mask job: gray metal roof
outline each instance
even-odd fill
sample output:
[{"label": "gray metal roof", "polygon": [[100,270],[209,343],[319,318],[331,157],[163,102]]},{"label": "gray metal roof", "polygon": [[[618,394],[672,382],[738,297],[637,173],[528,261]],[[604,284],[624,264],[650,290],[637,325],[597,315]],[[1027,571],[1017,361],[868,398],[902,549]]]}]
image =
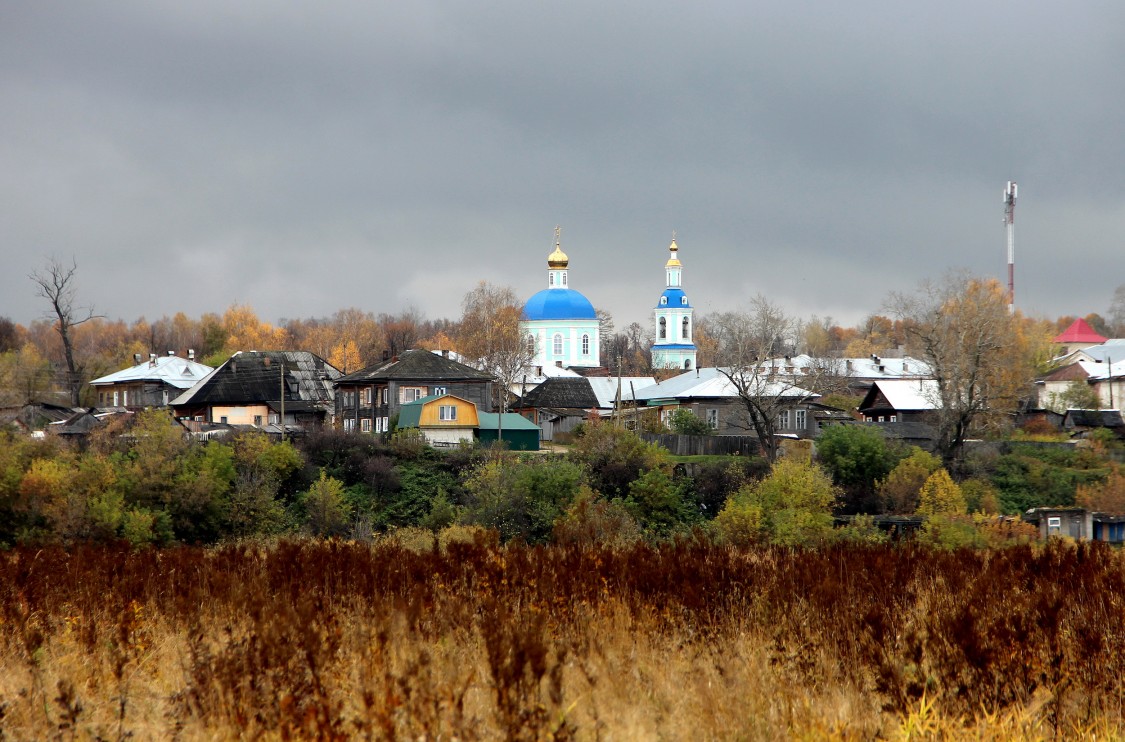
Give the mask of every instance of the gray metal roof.
[{"label": "gray metal roof", "polygon": [[100,386],[142,381],[159,381],[180,389],[189,389],[213,371],[212,367],[173,355],[156,356],[156,358],[93,380],[89,383],[94,386]]}]

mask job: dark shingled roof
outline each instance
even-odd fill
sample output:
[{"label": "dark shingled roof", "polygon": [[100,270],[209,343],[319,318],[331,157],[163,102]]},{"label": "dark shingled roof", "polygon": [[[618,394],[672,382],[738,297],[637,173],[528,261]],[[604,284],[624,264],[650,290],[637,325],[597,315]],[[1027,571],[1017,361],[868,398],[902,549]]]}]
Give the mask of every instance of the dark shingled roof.
[{"label": "dark shingled roof", "polygon": [[374,365],[341,377],[337,380],[337,384],[396,381],[488,381],[493,379],[492,375],[426,350],[407,350],[397,358]]},{"label": "dark shingled roof", "polygon": [[1064,425],[1068,427],[1083,427],[1094,428],[1098,427],[1113,428],[1121,428],[1125,423],[1122,418],[1121,412],[1117,410],[1098,410],[1072,409],[1067,410]]},{"label": "dark shingled roof", "polygon": [[334,398],[333,381],[339,378],[340,372],[317,355],[305,351],[249,351],[238,353],[192,388],[173,401],[174,406],[193,404],[246,404],[279,401],[281,397],[281,370],[284,366],[285,396],[288,412],[291,402],[330,403]]},{"label": "dark shingled roof", "polygon": [[532,390],[524,398],[520,406],[534,408],[590,409],[599,407],[599,401],[594,393],[588,380],[582,377],[555,377],[549,378]]}]

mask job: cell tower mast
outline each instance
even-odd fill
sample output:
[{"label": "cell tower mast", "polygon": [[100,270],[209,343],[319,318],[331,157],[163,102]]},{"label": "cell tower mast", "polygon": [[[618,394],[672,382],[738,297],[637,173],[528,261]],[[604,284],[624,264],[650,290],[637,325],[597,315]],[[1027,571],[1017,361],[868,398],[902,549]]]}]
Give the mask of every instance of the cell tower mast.
[{"label": "cell tower mast", "polygon": [[1007,255],[1008,281],[1009,311],[1014,313],[1014,215],[1017,196],[1017,184],[1013,181],[1009,181],[1004,194],[1005,214],[1004,219],[1006,227]]}]

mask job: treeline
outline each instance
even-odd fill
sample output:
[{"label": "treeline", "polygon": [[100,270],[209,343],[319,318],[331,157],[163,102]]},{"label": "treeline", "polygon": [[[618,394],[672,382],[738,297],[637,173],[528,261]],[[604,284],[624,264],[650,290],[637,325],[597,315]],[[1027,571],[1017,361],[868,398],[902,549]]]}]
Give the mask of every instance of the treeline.
[{"label": "treeline", "polygon": [[[821,545],[837,540],[880,541],[887,537],[872,521],[872,514],[920,514],[928,518],[920,538],[946,546],[979,545],[1032,535],[1026,526],[997,521],[997,514],[1016,515],[1031,507],[1079,504],[1098,510],[1125,512],[1125,474],[1096,447],[1079,449],[1015,445],[1009,454],[968,455],[956,482],[933,455],[886,441],[875,429],[861,426],[831,427],[821,439],[816,463],[798,450],[772,465],[757,457],[716,457],[681,466],[663,449],[609,424],[588,424],[566,455],[535,455],[472,447],[437,452],[416,435],[403,432],[386,440],[323,428],[293,442],[278,442],[257,431],[205,442],[191,440],[165,411],[138,412],[130,428],[114,425],[95,430],[81,450],[54,437],[39,439],[2,433],[0,440],[0,540],[2,544],[126,540],[136,544],[213,543],[232,538],[302,533],[364,539],[388,530],[479,527],[493,531],[503,540],[623,545],[639,541],[659,542],[700,533],[725,544]],[[856,515],[847,528],[836,528],[835,516]]]},{"label": "treeline", "polygon": [[[499,344],[519,346],[518,319],[523,300],[513,289],[481,282],[463,298],[461,317],[431,319],[414,307],[397,313],[377,313],[354,308],[341,309],[329,317],[283,319],[275,325],[261,319],[250,306],[234,304],[221,314],[208,312],[195,319],[181,312],[154,320],[113,320],[69,308],[48,319],[36,320],[25,327],[0,316],[0,407],[43,399],[51,391],[65,392],[75,403],[91,404],[94,398],[87,381],[132,365],[137,355],[195,352],[198,361],[216,367],[238,350],[307,350],[321,356],[344,373],[355,371],[410,348],[453,349],[472,360],[491,359]],[[828,317],[794,318],[778,344],[778,353],[807,353],[817,357],[882,355],[910,345],[910,320],[874,313],[853,327],[841,326]],[[653,328],[635,322],[617,329],[610,313],[600,309],[602,364],[627,375],[647,375],[653,372],[649,351]],[[720,357],[720,315],[697,317],[692,339],[699,349],[698,365],[713,365]],[[1093,312],[1084,318],[1105,336],[1125,336],[1125,285],[1105,318]],[[1052,337],[1076,319],[1067,315],[1054,321],[1021,318],[1027,337]],[[72,303],[74,268],[54,266]]]}]

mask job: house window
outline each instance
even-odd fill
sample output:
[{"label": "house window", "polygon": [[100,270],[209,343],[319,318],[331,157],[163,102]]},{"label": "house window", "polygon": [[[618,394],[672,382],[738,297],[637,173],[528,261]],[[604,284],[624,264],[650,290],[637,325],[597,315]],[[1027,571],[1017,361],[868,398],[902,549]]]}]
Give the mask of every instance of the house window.
[{"label": "house window", "polygon": [[389,417],[381,417],[381,424],[382,432],[389,432]]},{"label": "house window", "polygon": [[1048,535],[1059,535],[1061,532],[1061,517],[1057,516],[1052,516],[1047,518]]},{"label": "house window", "polygon": [[275,414],[269,414],[267,419],[269,424],[279,424],[280,419],[278,414],[274,413]]},{"label": "house window", "polygon": [[389,392],[387,387],[381,388],[381,405],[388,405]]},{"label": "house window", "polygon": [[367,433],[371,432],[371,418],[363,418],[361,421],[361,432]]},{"label": "house window", "polygon": [[372,402],[373,392],[373,388],[367,388],[363,390],[363,403],[369,406]]},{"label": "house window", "polygon": [[667,337],[667,322],[666,318],[662,317],[659,320],[659,338],[663,339]]},{"label": "house window", "polygon": [[432,396],[439,396],[444,395],[448,393],[447,388],[443,386],[441,387],[434,387],[432,391]]},{"label": "house window", "polygon": [[719,416],[718,409],[712,408],[706,410],[706,421],[709,428],[716,430],[719,428]]},{"label": "house window", "polygon": [[400,402],[405,403],[413,402],[426,396],[424,387],[402,387],[400,390]]},{"label": "house window", "polygon": [[455,405],[439,405],[439,420],[444,421],[456,421],[457,417],[457,409]]},{"label": "house window", "polygon": [[897,415],[893,415],[889,416],[889,422],[894,423],[898,422],[897,421]]},{"label": "house window", "polygon": [[795,428],[799,430],[805,430],[807,423],[807,411],[803,409],[795,410]]},{"label": "house window", "polygon": [[689,319],[685,316],[682,321],[682,338],[686,339],[689,338]]},{"label": "house window", "polygon": [[582,355],[589,355],[590,351],[590,336],[587,334],[583,334],[581,341]]},{"label": "house window", "polygon": [[254,418],[254,425],[260,427],[262,424],[262,416],[260,415],[255,415]]},{"label": "house window", "polygon": [[355,426],[355,420],[352,418],[345,418],[343,422],[343,428],[345,432],[350,432],[354,430]]},{"label": "house window", "polygon": [[785,430],[790,428],[790,410],[783,410],[778,414],[777,423],[778,429]]},{"label": "house window", "polygon": [[877,419],[878,422],[881,423],[885,422],[885,420],[884,416],[880,415]]},{"label": "house window", "polygon": [[113,393],[113,406],[119,406],[119,392],[115,390]]},{"label": "house window", "polygon": [[129,402],[128,401],[128,390],[123,391],[123,403],[122,401],[123,406],[128,406]]},{"label": "house window", "polygon": [[561,334],[554,334],[552,348],[554,356],[561,356],[563,353],[563,338]]},{"label": "house window", "polygon": [[227,424],[228,420],[228,416],[221,416],[220,419],[220,423],[223,424]]}]

